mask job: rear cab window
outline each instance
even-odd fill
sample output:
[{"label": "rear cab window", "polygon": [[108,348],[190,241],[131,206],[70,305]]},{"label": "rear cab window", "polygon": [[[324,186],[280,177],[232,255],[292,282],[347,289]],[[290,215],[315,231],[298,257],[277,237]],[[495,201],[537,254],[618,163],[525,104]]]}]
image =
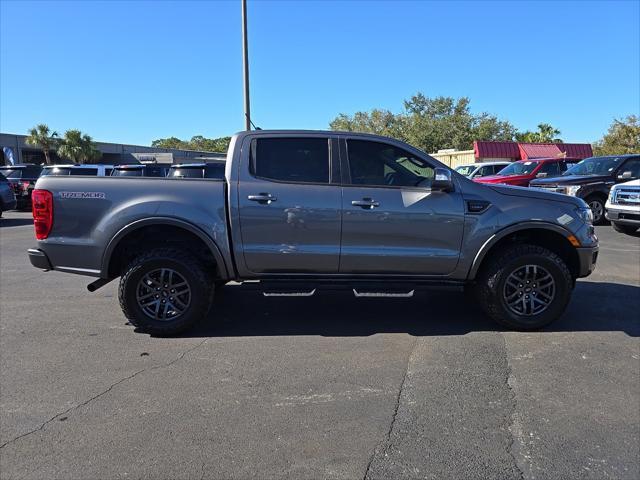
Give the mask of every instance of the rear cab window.
[{"label": "rear cab window", "polygon": [[114,176],[142,176],[143,174],[143,169],[141,168],[118,168],[114,169],[111,175]]},{"label": "rear cab window", "polygon": [[69,175],[69,172],[70,168],[66,168],[54,167],[52,168],[44,168],[41,173],[40,176],[63,176]]},{"label": "rear cab window", "polygon": [[262,138],[254,139],[251,143],[250,160],[250,167],[252,175],[264,179],[278,182],[328,184],[330,180],[329,155],[329,137],[294,137],[290,138],[282,137],[275,138]]},{"label": "rear cab window", "polygon": [[172,167],[168,176],[172,178],[204,178],[204,172],[203,174],[204,167],[184,167]]},{"label": "rear cab window", "polygon": [[82,175],[97,176],[98,170],[97,168],[84,168],[80,167],[82,168],[74,168],[70,169],[70,175],[78,175],[78,176]]}]

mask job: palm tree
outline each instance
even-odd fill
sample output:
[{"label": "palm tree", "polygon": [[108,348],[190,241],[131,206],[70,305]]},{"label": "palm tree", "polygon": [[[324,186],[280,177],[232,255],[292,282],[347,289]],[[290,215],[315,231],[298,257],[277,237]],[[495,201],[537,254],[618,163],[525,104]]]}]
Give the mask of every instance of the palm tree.
[{"label": "palm tree", "polygon": [[538,125],[538,132],[536,132],[538,136],[538,141],[542,143],[560,143],[563,141],[559,138],[556,137],[562,133],[557,129],[551,125],[546,123],[542,123]]},{"label": "palm tree", "polygon": [[51,163],[50,154],[51,150],[55,150],[58,143],[58,135],[56,131],[51,132],[47,124],[39,124],[32,128],[28,131],[28,135],[26,139],[27,144],[40,147],[44,153],[45,159],[45,163],[50,166]]},{"label": "palm tree", "polygon": [[76,163],[90,163],[101,157],[101,152],[96,147],[91,137],[74,128],[66,131],[58,149],[58,155],[62,157],[70,160]]}]

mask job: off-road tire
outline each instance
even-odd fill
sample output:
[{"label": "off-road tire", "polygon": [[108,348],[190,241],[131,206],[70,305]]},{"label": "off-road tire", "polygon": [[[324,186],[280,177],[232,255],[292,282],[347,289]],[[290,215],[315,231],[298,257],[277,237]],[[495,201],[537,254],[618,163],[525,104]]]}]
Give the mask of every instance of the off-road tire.
[{"label": "off-road tire", "polygon": [[596,218],[596,214],[594,213],[593,225],[602,225],[608,222],[605,216],[605,207],[606,199],[598,195],[591,195],[584,199],[584,200],[590,207],[592,202],[596,202],[600,205],[599,210],[601,214],[599,218]]},{"label": "off-road tire", "polygon": [[[187,252],[181,249],[164,247],[153,249],[134,258],[126,268],[120,280],[118,294],[119,301],[122,311],[129,322],[141,331],[156,336],[173,336],[189,330],[199,321],[205,317],[210,308],[213,298],[214,288],[200,262]],[[176,319],[162,321],[153,319],[146,315],[136,300],[136,292],[139,280],[147,273],[158,268],[171,268],[180,274],[188,283],[191,290],[191,302],[185,311]]]},{"label": "off-road tire", "polygon": [[612,226],[614,230],[620,233],[628,234],[630,235],[634,233],[638,230],[638,226],[629,225],[613,222],[612,221]]},{"label": "off-road tire", "polygon": [[[510,247],[489,259],[478,274],[474,288],[476,298],[482,310],[491,318],[498,323],[510,329],[525,331],[542,328],[560,317],[566,308],[571,296],[574,280],[566,264],[559,256],[547,249],[539,246],[526,244],[518,244]],[[549,272],[555,282],[555,296],[547,308],[538,314],[529,316],[517,314],[509,309],[503,297],[504,283],[511,272],[524,265],[539,265]]]}]

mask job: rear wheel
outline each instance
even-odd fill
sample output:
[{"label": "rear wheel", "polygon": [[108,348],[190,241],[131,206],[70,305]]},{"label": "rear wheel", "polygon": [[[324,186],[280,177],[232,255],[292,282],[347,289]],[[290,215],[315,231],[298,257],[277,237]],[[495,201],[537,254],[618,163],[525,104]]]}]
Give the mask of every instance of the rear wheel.
[{"label": "rear wheel", "polygon": [[600,225],[606,223],[605,212],[605,200],[598,196],[586,197],[585,201],[590,208],[593,214],[593,225]]},{"label": "rear wheel", "polygon": [[635,233],[638,229],[638,227],[636,226],[612,222],[612,226],[614,230],[618,232],[627,234],[631,234]]},{"label": "rear wheel", "polygon": [[156,336],[165,336],[176,335],[189,329],[205,316],[210,307],[214,289],[209,282],[200,262],[183,250],[171,248],[157,248],[136,257],[129,265],[120,280],[119,293],[119,300],[123,312],[130,322],[141,330]]},{"label": "rear wheel", "polygon": [[532,245],[516,245],[509,248],[503,253],[489,260],[487,265],[481,271],[476,284],[476,297],[482,309],[495,321],[509,328],[520,330],[532,330],[540,328],[557,319],[564,311],[569,301],[573,284],[573,278],[565,263],[558,255],[543,247]]}]

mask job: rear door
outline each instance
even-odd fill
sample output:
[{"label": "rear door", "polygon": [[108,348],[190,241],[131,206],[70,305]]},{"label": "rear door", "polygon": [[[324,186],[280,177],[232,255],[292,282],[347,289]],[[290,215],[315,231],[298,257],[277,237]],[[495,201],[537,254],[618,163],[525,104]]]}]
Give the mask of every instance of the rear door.
[{"label": "rear door", "polygon": [[289,136],[276,135],[272,137],[264,135],[247,141],[248,145],[243,145],[243,160],[239,165],[238,200],[242,253],[246,270],[257,274],[274,273],[337,273],[340,249],[341,217],[341,189],[332,168],[332,153],[334,140],[327,135]]},{"label": "rear door", "polygon": [[343,180],[343,216],[340,273],[349,274],[447,275],[454,270],[458,262],[464,226],[464,206],[460,191],[447,192],[431,191],[430,184],[434,176],[434,165],[427,160],[396,146],[382,142],[348,138],[341,149]]}]

